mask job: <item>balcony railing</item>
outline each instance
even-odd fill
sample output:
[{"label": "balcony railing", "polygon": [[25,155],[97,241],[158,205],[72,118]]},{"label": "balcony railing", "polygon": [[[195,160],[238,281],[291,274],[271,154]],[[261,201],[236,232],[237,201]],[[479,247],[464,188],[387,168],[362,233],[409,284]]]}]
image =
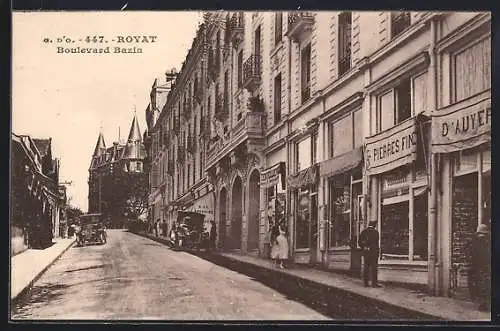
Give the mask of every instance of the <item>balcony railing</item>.
[{"label": "balcony railing", "polygon": [[351,67],[351,58],[350,54],[348,54],[341,58],[339,58],[339,69],[338,67],[339,73],[339,77],[343,75],[347,72],[348,72]]},{"label": "balcony railing", "polygon": [[243,87],[251,90],[259,84],[261,79],[260,55],[256,54],[253,54],[244,62],[243,67]]},{"label": "balcony railing", "polygon": [[240,135],[243,130],[249,137],[258,138],[264,135],[265,127],[265,113],[257,112],[247,112],[244,119],[238,123],[236,125],[233,129],[233,136],[236,137]]},{"label": "balcony railing", "polygon": [[410,13],[408,12],[398,12],[394,13],[391,13],[391,37],[394,38],[405,30],[410,26]]},{"label": "balcony railing", "polygon": [[215,102],[215,118],[220,121],[222,122],[226,120],[229,114],[229,109],[227,101],[221,96],[217,96]]},{"label": "balcony railing", "polygon": [[311,30],[312,26],[314,23],[314,16],[312,12],[302,11],[297,11],[293,12],[290,12],[288,16],[288,26],[287,35],[294,40],[298,40],[303,33]]},{"label": "balcony railing", "polygon": [[309,84],[308,86],[302,87],[301,94],[301,99],[302,103],[303,103],[310,99],[311,95],[311,90]]},{"label": "balcony railing", "polygon": [[241,43],[244,37],[244,27],[243,14],[242,12],[238,12],[233,14],[230,20],[230,28],[229,37],[232,42],[233,42],[233,46],[236,47]]}]

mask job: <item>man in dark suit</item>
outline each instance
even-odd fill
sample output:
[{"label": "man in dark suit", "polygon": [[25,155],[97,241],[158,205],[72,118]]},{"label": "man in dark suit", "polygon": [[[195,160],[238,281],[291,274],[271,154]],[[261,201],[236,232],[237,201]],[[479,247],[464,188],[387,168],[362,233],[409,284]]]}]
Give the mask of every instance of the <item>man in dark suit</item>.
[{"label": "man in dark suit", "polygon": [[377,280],[378,274],[378,262],[380,249],[379,248],[379,234],[376,228],[377,222],[372,220],[369,224],[369,227],[362,231],[359,237],[359,245],[363,251],[364,265],[363,276],[365,288],[369,286],[369,279],[371,277],[372,287],[380,287]]}]

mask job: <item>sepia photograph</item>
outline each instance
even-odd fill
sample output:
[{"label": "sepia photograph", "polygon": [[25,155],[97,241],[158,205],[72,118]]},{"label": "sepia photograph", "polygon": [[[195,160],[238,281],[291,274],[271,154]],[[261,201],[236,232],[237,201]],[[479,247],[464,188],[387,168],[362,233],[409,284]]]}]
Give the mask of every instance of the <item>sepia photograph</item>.
[{"label": "sepia photograph", "polygon": [[491,321],[491,180],[491,13],[475,11],[224,11],[127,11],[119,11],[12,11],[12,91],[10,161],[10,322],[39,321],[313,321],[470,322]]}]

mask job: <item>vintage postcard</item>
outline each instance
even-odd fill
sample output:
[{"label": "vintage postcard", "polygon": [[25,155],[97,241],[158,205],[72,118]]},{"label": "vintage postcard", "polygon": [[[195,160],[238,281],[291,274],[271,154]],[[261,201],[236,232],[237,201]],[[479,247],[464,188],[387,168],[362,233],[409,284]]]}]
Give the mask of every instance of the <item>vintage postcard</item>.
[{"label": "vintage postcard", "polygon": [[106,321],[141,320],[354,321],[491,321],[491,16],[490,12],[376,11],[121,11],[14,11],[12,15],[12,102],[10,234],[10,317],[12,322],[31,320]]}]

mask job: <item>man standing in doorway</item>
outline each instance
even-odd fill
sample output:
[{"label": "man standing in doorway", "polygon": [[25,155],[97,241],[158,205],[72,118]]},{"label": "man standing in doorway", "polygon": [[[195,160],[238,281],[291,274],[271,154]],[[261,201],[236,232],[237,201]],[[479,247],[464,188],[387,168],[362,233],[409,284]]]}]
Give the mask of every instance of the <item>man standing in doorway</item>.
[{"label": "man standing in doorway", "polygon": [[379,248],[379,233],[376,229],[377,222],[372,220],[369,224],[369,227],[362,231],[359,237],[359,245],[363,251],[364,266],[363,275],[364,283],[365,287],[369,287],[369,279],[371,277],[372,287],[381,287],[378,283],[378,262],[380,249]]}]

